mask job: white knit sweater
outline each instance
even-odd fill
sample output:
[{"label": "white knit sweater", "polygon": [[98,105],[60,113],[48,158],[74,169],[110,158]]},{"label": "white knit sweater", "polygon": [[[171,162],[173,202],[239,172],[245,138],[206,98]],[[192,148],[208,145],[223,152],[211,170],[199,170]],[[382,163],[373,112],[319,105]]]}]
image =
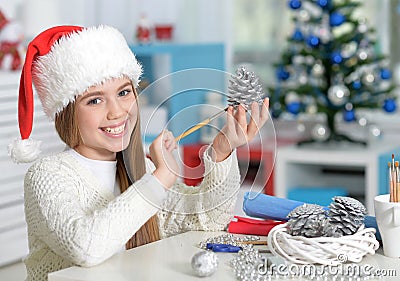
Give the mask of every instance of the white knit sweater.
[{"label": "white knit sweater", "polygon": [[146,160],[147,173],[122,194],[116,197],[101,187],[101,183],[69,153],[64,152],[41,159],[28,170],[25,179],[25,210],[30,252],[25,261],[28,281],[47,280],[48,273],[75,265],[90,266],[99,264],[118,252],[135,232],[154,214],[158,214],[161,238],[191,230],[223,230],[231,220],[238,190],[240,186],[240,176],[235,152],[227,159],[218,163],[213,162],[206,152],[204,156],[205,176],[201,185],[196,187],[187,186],[179,183],[166,192],[151,172],[156,168],[150,160]]}]

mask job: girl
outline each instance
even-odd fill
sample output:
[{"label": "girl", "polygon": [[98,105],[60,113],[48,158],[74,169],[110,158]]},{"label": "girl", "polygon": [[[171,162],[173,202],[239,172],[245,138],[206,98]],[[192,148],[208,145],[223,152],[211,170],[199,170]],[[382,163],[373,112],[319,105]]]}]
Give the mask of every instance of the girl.
[{"label": "girl", "polygon": [[38,144],[29,138],[32,127],[33,105],[32,79],[46,114],[54,119],[57,132],[68,148],[64,151],[41,159],[31,166],[26,175],[24,188],[26,217],[30,252],[25,261],[28,276],[26,280],[47,280],[47,273],[75,265],[88,266],[99,264],[124,248],[128,249],[158,240],[167,236],[190,230],[223,230],[232,218],[240,177],[234,149],[252,139],[268,118],[268,100],[266,99],[260,111],[258,104],[252,104],[252,119],[247,123],[245,109],[240,106],[235,112],[231,106],[227,112],[227,123],[204,153],[206,173],[201,186],[191,187],[176,183],[178,165],[172,154],[177,145],[171,132],[164,130],[150,146],[151,161],[145,157],[141,140],[140,122],[136,91],[141,73],[141,68],[121,34],[113,28],[105,26],[86,28],[71,26],[58,26],[45,31],[39,35],[29,44],[21,79],[19,101],[19,119],[21,140],[15,141],[10,149],[11,157],[18,162],[30,162],[38,156]]}]

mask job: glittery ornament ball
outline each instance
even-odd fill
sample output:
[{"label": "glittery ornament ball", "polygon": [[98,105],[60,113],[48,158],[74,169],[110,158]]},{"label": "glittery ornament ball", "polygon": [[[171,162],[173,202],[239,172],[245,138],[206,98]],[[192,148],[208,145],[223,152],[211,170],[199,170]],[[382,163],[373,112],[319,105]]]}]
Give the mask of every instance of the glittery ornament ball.
[{"label": "glittery ornament ball", "polygon": [[217,270],[218,264],[218,260],[217,256],[214,252],[208,251],[200,251],[193,256],[191,261],[191,265],[193,269],[197,276],[202,277],[210,276],[211,275]]}]

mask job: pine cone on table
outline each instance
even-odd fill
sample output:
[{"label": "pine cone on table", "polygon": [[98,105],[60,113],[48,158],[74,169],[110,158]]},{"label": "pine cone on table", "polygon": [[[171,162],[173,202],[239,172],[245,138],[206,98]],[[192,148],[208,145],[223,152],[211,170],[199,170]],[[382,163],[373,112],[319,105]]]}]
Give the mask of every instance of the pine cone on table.
[{"label": "pine cone on table", "polygon": [[330,209],[328,214],[329,216],[330,223],[336,226],[337,230],[340,235],[351,235],[357,232],[359,228],[363,225],[366,212],[365,206],[362,203],[355,199],[350,197],[337,196],[333,198],[333,202],[329,206]]},{"label": "pine cone on table", "polygon": [[330,236],[335,236],[336,230],[335,226],[331,225],[326,215],[326,210],[322,207],[318,205],[314,204],[304,204],[292,210],[288,215],[289,220],[286,226],[287,231],[290,235],[297,236],[313,237]]}]

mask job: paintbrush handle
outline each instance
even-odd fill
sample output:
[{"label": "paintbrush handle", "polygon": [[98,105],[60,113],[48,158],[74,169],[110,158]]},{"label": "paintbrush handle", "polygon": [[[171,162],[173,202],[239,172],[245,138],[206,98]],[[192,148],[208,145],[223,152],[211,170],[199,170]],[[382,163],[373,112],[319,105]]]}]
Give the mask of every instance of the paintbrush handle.
[{"label": "paintbrush handle", "polygon": [[398,199],[394,202],[400,202],[400,183],[398,182],[396,183],[394,183],[396,191],[397,198],[395,199]]},{"label": "paintbrush handle", "polygon": [[184,132],[180,135],[175,138],[175,141],[179,142],[178,141],[191,134],[204,126],[208,124],[223,113],[228,109],[226,108],[222,110],[211,116],[211,117],[204,120],[199,123],[193,127]]}]

